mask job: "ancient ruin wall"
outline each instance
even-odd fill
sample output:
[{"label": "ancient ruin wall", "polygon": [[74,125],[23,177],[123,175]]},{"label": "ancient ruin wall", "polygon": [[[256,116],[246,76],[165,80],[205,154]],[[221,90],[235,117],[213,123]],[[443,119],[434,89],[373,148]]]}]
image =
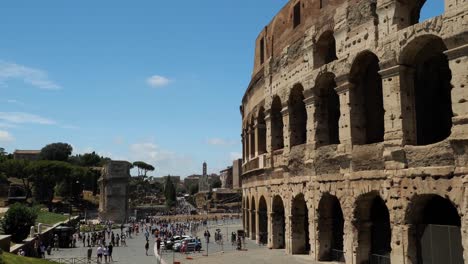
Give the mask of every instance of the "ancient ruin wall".
[{"label": "ancient ruin wall", "polygon": [[[330,210],[338,203],[343,215],[342,253],[346,263],[367,263],[375,246],[371,238],[373,221],[369,211],[376,204],[388,210],[390,247],[386,250],[392,263],[417,263],[421,256],[416,227],[422,222],[424,210],[453,207],[458,216],[451,225],[460,226],[462,247],[468,248],[466,173],[468,138],[468,113],[466,85],[468,78],[468,18],[468,2],[461,0],[444,0],[445,13],[418,24],[420,10],[425,1],[396,0],[358,1],[307,1],[291,0],[262,31],[256,41],[256,52],[252,79],[243,98],[241,108],[242,120],[243,166],[242,184],[243,190],[244,225],[252,239],[265,242],[272,248],[285,248],[290,253],[305,253],[315,260],[328,260],[332,235],[336,234],[329,219],[333,214]],[[468,250],[463,250],[464,260],[468,259]]]}]

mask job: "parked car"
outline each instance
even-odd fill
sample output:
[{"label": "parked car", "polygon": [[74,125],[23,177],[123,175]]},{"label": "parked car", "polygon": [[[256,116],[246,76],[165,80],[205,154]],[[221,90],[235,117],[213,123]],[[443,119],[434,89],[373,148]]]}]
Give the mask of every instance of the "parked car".
[{"label": "parked car", "polygon": [[178,252],[190,252],[197,251],[201,250],[202,246],[201,242],[197,239],[193,238],[187,238],[182,241],[183,242],[176,244],[178,245],[174,245],[174,250]]},{"label": "parked car", "polygon": [[[179,250],[181,245],[182,245],[183,240],[191,238],[192,237],[184,235],[182,236],[175,236],[170,239],[171,241],[171,245],[169,246],[170,248],[177,251]],[[178,249],[176,250],[176,246]]]}]

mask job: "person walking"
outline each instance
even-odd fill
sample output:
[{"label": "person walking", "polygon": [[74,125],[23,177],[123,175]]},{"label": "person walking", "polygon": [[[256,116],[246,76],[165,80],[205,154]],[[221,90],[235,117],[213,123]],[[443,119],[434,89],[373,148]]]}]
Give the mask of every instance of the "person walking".
[{"label": "person walking", "polygon": [[106,264],[108,263],[108,249],[104,243],[103,250],[104,259]]},{"label": "person walking", "polygon": [[113,254],[113,245],[111,244],[109,244],[107,249],[108,255],[109,263],[112,263],[113,261],[112,252]]},{"label": "person walking", "polygon": [[101,245],[99,245],[97,249],[97,261],[98,263],[102,263],[103,249]]},{"label": "person walking", "polygon": [[145,246],[146,256],[148,256],[149,243],[147,239]]}]

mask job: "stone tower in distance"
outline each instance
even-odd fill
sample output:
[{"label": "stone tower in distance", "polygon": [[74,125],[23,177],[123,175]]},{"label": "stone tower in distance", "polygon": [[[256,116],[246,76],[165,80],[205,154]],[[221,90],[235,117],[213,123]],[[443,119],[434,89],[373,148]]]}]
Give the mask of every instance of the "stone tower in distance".
[{"label": "stone tower in distance", "polygon": [[199,185],[199,192],[209,192],[210,190],[210,185],[208,180],[207,169],[207,164],[205,161],[203,164],[203,173],[201,177],[200,176]]}]

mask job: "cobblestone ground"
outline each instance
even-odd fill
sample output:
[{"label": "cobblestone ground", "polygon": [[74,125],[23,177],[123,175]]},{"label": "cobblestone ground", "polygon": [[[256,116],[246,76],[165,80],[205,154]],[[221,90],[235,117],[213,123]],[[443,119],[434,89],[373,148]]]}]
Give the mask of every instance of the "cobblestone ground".
[{"label": "cobblestone ground", "polygon": [[[275,264],[294,264],[311,263],[307,256],[294,256],[286,255],[284,250],[269,250],[264,246],[260,246],[248,239],[245,240],[245,245],[243,245],[246,250],[238,251],[230,244],[230,234],[242,228],[239,220],[229,221],[224,223],[221,221],[208,223],[211,237],[207,253],[207,245],[202,233],[207,229],[201,227],[196,234],[203,241],[203,247],[201,252],[187,254],[175,253],[171,251],[163,251],[162,256],[166,263],[170,264],[174,261],[183,264],[205,264],[218,263],[227,264],[250,263],[260,264],[264,263]],[[139,235],[127,240],[127,247],[114,247],[114,263],[131,264],[153,264],[157,263],[153,252],[154,244],[154,238],[150,239],[150,249],[146,257],[144,248],[145,242],[144,234],[140,233]],[[71,249],[60,249],[60,251],[53,251],[51,256],[47,256],[47,258],[60,258],[85,257],[88,247],[83,248],[82,244],[78,243],[80,247]],[[223,243],[214,243],[214,234],[216,229],[220,229],[223,235]],[[93,258],[96,254],[96,246],[93,250]],[[121,232],[115,229],[114,233]]]}]

